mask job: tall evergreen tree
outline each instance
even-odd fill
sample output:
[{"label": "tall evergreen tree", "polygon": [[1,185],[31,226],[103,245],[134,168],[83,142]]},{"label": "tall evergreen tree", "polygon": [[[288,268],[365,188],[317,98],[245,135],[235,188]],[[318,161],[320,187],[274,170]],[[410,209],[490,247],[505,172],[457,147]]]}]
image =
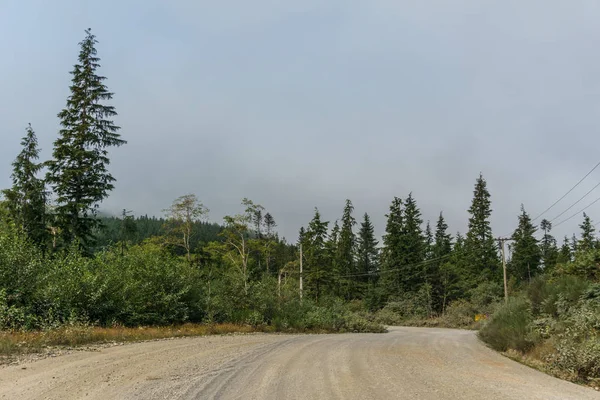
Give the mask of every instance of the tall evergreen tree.
[{"label": "tall evergreen tree", "polygon": [[429,260],[434,257],[433,256],[433,248],[434,240],[433,233],[431,228],[430,221],[427,221],[426,226],[425,233],[424,231],[425,247],[425,251],[424,256],[425,260]]},{"label": "tall evergreen tree", "polygon": [[579,242],[575,234],[573,234],[571,238],[571,248],[572,256],[574,256],[577,252],[579,249]]},{"label": "tall evergreen tree", "polygon": [[436,229],[432,254],[433,258],[436,259],[447,256],[452,250],[452,236],[447,232],[448,226],[443,216],[443,213],[440,213],[436,226]]},{"label": "tall evergreen tree", "polygon": [[356,244],[356,237],[353,231],[354,225],[357,223],[352,215],[354,208],[350,200],[346,200],[341,222],[341,226],[338,243],[336,263],[341,278],[339,283],[341,284],[339,294],[348,299],[357,296],[355,282],[357,278],[350,276],[357,273],[355,260]]},{"label": "tall evergreen tree", "polygon": [[403,262],[402,257],[403,253],[402,244],[403,214],[403,204],[400,198],[394,197],[390,206],[389,213],[386,215],[387,219],[385,233],[383,237],[382,262],[382,277],[381,281],[387,296],[396,296],[400,294],[402,289],[402,279],[400,268]]},{"label": "tall evergreen tree", "polygon": [[492,279],[499,279],[501,275],[497,247],[490,224],[491,208],[490,194],[487,188],[487,184],[481,173],[476,182],[472,204],[468,211],[470,215],[468,223],[468,230],[464,245],[466,261],[471,266],[471,273],[469,277],[473,284]]},{"label": "tall evergreen tree", "polygon": [[580,224],[581,232],[581,239],[578,244],[579,250],[582,251],[588,251],[594,248],[596,243],[595,232],[595,228],[589,216],[585,212],[583,213],[584,221]]},{"label": "tall evergreen tree", "polygon": [[56,196],[56,212],[59,225],[67,242],[77,238],[83,248],[88,248],[93,240],[93,230],[98,224],[96,217],[97,207],[113,188],[115,179],[107,169],[110,161],[108,157],[108,148],[125,144],[118,133],[119,127],[114,124],[111,118],[117,115],[114,107],[103,103],[107,100],[111,100],[113,96],[104,83],[105,78],[97,74],[97,70],[100,66],[95,45],[98,41],[88,28],[85,39],[79,44],[81,48],[78,61],[71,73],[73,76],[66,107],[58,114],[62,127],[58,139],[54,142],[53,159],[47,163],[49,171],[47,179]]},{"label": "tall evergreen tree", "polygon": [[261,207],[256,209],[252,217],[253,220],[255,233],[257,238],[260,239],[262,238],[262,233],[261,228],[263,224],[263,216],[262,212],[264,208]]},{"label": "tall evergreen tree", "polygon": [[441,211],[436,226],[435,235],[431,253],[431,263],[428,264],[428,271],[429,275],[427,279],[432,286],[433,292],[433,306],[436,311],[443,313],[448,295],[448,289],[450,285],[457,278],[451,274],[451,269],[448,265],[444,270],[444,266],[450,261],[449,256],[452,251],[452,237],[447,231],[448,227]]},{"label": "tall evergreen tree", "polygon": [[314,296],[317,301],[320,298],[324,290],[330,288],[333,280],[333,272],[330,267],[326,249],[327,229],[329,222],[321,221],[321,216],[317,208],[315,208],[315,213],[313,218],[309,224],[304,239],[304,255],[306,262],[306,272],[307,288]]},{"label": "tall evergreen tree", "polygon": [[401,262],[401,268],[402,290],[405,292],[416,292],[425,281],[422,262],[425,260],[425,239],[421,227],[422,222],[421,213],[411,192],[404,203],[403,223],[401,233],[401,247],[402,251]]},{"label": "tall evergreen tree", "polygon": [[511,275],[515,277],[518,282],[529,281],[533,275],[537,274],[541,258],[541,254],[537,239],[534,236],[537,229],[533,224],[530,217],[521,205],[521,213],[518,220],[518,226],[512,236],[514,243],[513,249],[514,249],[512,257],[508,266]]},{"label": "tall evergreen tree", "polygon": [[339,269],[337,265],[338,246],[340,231],[338,220],[336,220],[330,233],[328,239],[326,243],[326,251],[328,259],[328,264],[330,265],[333,272],[335,276],[334,279],[337,282],[339,279]]},{"label": "tall evergreen tree", "polygon": [[264,217],[264,223],[266,236],[270,238],[274,235],[275,231],[274,230],[277,225],[274,218],[273,217],[269,212],[267,212]]},{"label": "tall evergreen tree", "polygon": [[13,170],[11,177],[13,183],[12,188],[3,191],[10,216],[14,221],[27,235],[33,242],[42,246],[47,240],[46,221],[46,194],[44,181],[37,176],[43,165],[36,162],[39,158],[40,151],[35,133],[30,123],[26,130],[26,134],[21,141],[22,150],[12,164]]},{"label": "tall evergreen tree", "polygon": [[358,265],[357,272],[360,274],[364,274],[360,280],[364,283],[372,284],[375,278],[378,268],[378,241],[375,239],[374,228],[369,216],[366,212],[360,227],[357,242],[357,261]]},{"label": "tall evergreen tree", "polygon": [[[470,273],[470,268],[467,267],[464,255],[465,247],[465,239],[458,232],[456,236],[456,241],[451,251],[447,261],[442,261],[439,271],[439,279],[440,285],[438,311],[444,314],[449,303],[465,295],[468,288],[468,281],[465,277]],[[441,239],[440,242],[442,244],[440,253],[447,251],[447,239]]]},{"label": "tall evergreen tree", "polygon": [[572,248],[567,237],[565,236],[557,258],[557,264],[564,264],[571,261],[573,253],[572,252]]},{"label": "tall evergreen tree", "polygon": [[546,219],[543,219],[540,223],[540,228],[543,232],[543,236],[540,243],[540,248],[542,260],[542,263],[544,267],[544,271],[551,271],[555,266],[557,262],[558,254],[557,244],[556,240],[550,233],[552,229],[552,223]]},{"label": "tall evergreen tree", "polygon": [[298,240],[297,242],[299,246],[300,245],[304,243],[306,236],[306,231],[304,227],[302,227],[299,229]]}]

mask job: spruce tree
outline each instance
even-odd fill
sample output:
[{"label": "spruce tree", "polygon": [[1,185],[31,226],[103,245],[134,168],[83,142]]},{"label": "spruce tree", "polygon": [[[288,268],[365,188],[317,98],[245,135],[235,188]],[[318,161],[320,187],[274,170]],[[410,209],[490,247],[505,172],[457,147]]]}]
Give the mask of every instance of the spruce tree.
[{"label": "spruce tree", "polygon": [[433,304],[434,309],[439,312],[443,312],[446,304],[450,286],[456,279],[455,273],[453,276],[453,269],[448,264],[450,260],[449,257],[452,251],[452,237],[447,231],[448,227],[441,211],[436,226],[435,236],[431,252],[431,262],[428,269],[429,273],[428,280],[432,286],[434,299]]},{"label": "spruce tree", "polygon": [[432,258],[437,259],[447,256],[452,250],[452,236],[447,232],[448,226],[443,216],[443,213],[440,212],[438,220],[436,225],[436,229],[432,253]]},{"label": "spruce tree", "polygon": [[425,260],[429,260],[433,258],[433,249],[434,239],[430,223],[431,222],[427,220],[426,227],[424,234],[425,242],[425,247],[424,258]]},{"label": "spruce tree", "polygon": [[84,250],[93,242],[93,230],[98,224],[96,217],[98,205],[114,187],[115,179],[107,169],[110,161],[108,157],[108,148],[125,144],[118,133],[119,127],[114,124],[111,118],[117,115],[114,107],[104,103],[114,97],[104,83],[105,78],[97,74],[97,70],[100,66],[95,45],[98,41],[88,28],[84,41],[79,44],[81,48],[78,61],[72,72],[72,83],[66,107],[58,114],[62,128],[54,144],[53,159],[47,163],[49,171],[47,179],[56,196],[56,208],[57,220],[65,241],[78,240]]},{"label": "spruce tree", "polygon": [[46,221],[46,194],[44,181],[36,176],[44,165],[36,162],[39,158],[40,151],[35,133],[30,124],[26,129],[26,133],[21,142],[22,150],[12,164],[13,170],[11,177],[13,184],[11,188],[3,191],[10,216],[18,227],[23,230],[34,243],[41,246],[45,244],[47,238]]},{"label": "spruce tree", "polygon": [[521,213],[518,219],[518,226],[512,236],[514,241],[512,257],[508,266],[510,274],[516,278],[518,282],[528,281],[538,272],[541,259],[541,254],[537,239],[535,237],[535,233],[537,229],[533,224],[530,217],[521,205]]},{"label": "spruce tree", "polygon": [[402,290],[405,292],[417,292],[422,284],[426,282],[422,263],[425,258],[425,239],[421,227],[422,222],[421,213],[411,192],[404,203],[403,221],[400,240],[402,253],[401,258],[401,270]]},{"label": "spruce tree", "polygon": [[337,266],[337,262],[338,246],[340,231],[338,220],[336,220],[330,233],[328,239],[326,243],[326,251],[328,259],[328,264],[331,268],[334,274],[334,280],[336,283],[339,282],[339,270]]},{"label": "spruce tree", "polygon": [[401,293],[402,287],[402,283],[400,267],[402,264],[402,239],[403,217],[402,209],[403,205],[402,201],[399,197],[394,197],[387,215],[387,220],[385,232],[383,238],[382,261],[381,265],[382,269],[381,281],[385,292],[388,296],[397,296]]},{"label": "spruce tree", "polygon": [[262,208],[257,208],[254,212],[252,216],[252,220],[254,224],[254,228],[256,237],[259,239],[263,238],[262,237],[262,233],[261,228],[263,224],[263,213],[262,215],[263,208],[261,207]]},{"label": "spruce tree", "polygon": [[[464,255],[465,249],[465,240],[461,234],[457,233],[455,243],[447,259],[442,260],[439,273],[440,278],[439,305],[438,303],[439,311],[445,313],[448,305],[453,301],[464,297],[469,285],[468,279],[464,278],[470,273],[470,269],[466,264],[466,259]],[[447,244],[443,238],[440,243],[444,243],[441,247],[440,253],[445,253]]]},{"label": "spruce tree", "polygon": [[568,238],[565,236],[557,258],[557,264],[559,264],[563,265],[571,261],[573,255],[571,245],[569,242]]},{"label": "spruce tree", "polygon": [[589,216],[584,212],[583,214],[584,220],[579,226],[581,229],[581,238],[578,244],[578,250],[583,251],[587,251],[592,250],[595,246],[596,241],[595,234],[595,228]]},{"label": "spruce tree", "polygon": [[357,240],[357,261],[358,265],[357,272],[365,275],[360,277],[363,284],[372,284],[376,275],[378,268],[378,242],[375,238],[374,227],[370,219],[369,215],[365,212],[360,228]]},{"label": "spruce tree", "polygon": [[575,234],[573,234],[571,238],[571,252],[573,257],[578,252],[579,248],[579,242]]},{"label": "spruce tree", "polygon": [[358,278],[351,276],[356,274],[355,250],[356,252],[356,237],[353,231],[354,225],[357,223],[352,215],[354,208],[350,200],[346,200],[341,222],[341,227],[338,241],[336,262],[340,277],[340,283],[341,285],[339,294],[348,299],[355,297],[355,292],[356,288],[354,283]]},{"label": "spruce tree", "polygon": [[271,214],[267,212],[264,217],[264,220],[265,232],[268,238],[273,238],[271,237],[275,234],[274,230],[277,225],[275,221],[275,220]]},{"label": "spruce tree", "polygon": [[297,244],[300,245],[304,243],[306,236],[306,231],[304,227],[301,227],[299,230],[298,239]]},{"label": "spruce tree", "polygon": [[557,244],[556,240],[550,233],[552,229],[552,223],[546,219],[543,219],[540,223],[540,228],[543,232],[543,236],[540,243],[540,248],[542,260],[543,267],[545,272],[550,271],[554,268],[557,262],[558,253]]},{"label": "spruce tree", "polygon": [[501,278],[501,272],[496,242],[492,234],[491,224],[490,226],[491,207],[490,194],[487,188],[487,184],[481,173],[476,182],[472,204],[468,211],[470,215],[468,223],[468,230],[464,244],[465,252],[465,258],[471,270],[468,278],[473,285],[487,280],[495,280]]},{"label": "spruce tree", "polygon": [[321,221],[321,216],[317,208],[315,208],[315,213],[313,218],[309,224],[304,237],[303,251],[306,262],[305,274],[307,282],[307,288],[314,296],[317,301],[320,298],[324,290],[327,290],[331,286],[333,278],[333,273],[328,262],[327,252],[325,246],[327,238],[327,227],[330,222]]}]

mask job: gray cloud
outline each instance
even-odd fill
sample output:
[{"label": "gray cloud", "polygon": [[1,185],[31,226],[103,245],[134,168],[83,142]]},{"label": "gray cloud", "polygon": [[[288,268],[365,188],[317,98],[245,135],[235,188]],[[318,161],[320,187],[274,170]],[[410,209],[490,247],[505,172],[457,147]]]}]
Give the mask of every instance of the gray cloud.
[{"label": "gray cloud", "polygon": [[[600,5],[593,1],[570,3],[555,1],[465,1],[399,2],[390,0],[329,2],[232,1],[215,3],[187,1],[104,2],[101,8],[68,0],[57,3],[7,1],[0,8],[0,40],[2,87],[0,98],[1,139],[0,187],[9,186],[10,165],[27,122],[33,123],[47,158],[58,129],[57,115],[68,96],[69,71],[75,61],[83,29],[92,26],[100,42],[98,48],[109,88],[114,91],[119,123],[128,145],[112,152],[117,188],[102,207],[112,211],[127,208],[142,214],[157,214],[179,195],[194,191],[210,209],[213,221],[238,211],[241,197],[250,197],[274,213],[283,235],[294,239],[300,226],[307,224],[316,205],[331,222],[340,216],[345,198],[353,199],[358,217],[369,211],[381,234],[390,199],[413,192],[427,220],[444,211],[453,231],[464,231],[475,179],[481,170],[488,181],[494,209],[493,222],[497,235],[512,232],[521,202],[534,215],[547,207],[597,162],[596,137],[600,90],[598,44]],[[595,184],[600,177],[597,172],[547,217],[555,216]],[[557,236],[577,231],[578,217],[557,229]],[[589,208],[590,215],[600,221],[599,205]],[[593,192],[589,203],[600,194]]]}]

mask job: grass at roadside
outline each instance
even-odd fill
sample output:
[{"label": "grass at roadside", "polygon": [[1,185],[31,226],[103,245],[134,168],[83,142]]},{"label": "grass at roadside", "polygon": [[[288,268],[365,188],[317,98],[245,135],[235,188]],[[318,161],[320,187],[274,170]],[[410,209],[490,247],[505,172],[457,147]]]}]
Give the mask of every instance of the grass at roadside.
[{"label": "grass at roadside", "polygon": [[276,332],[289,333],[330,333],[353,332],[367,332],[382,333],[387,331],[383,325],[367,321],[357,316],[350,314],[344,320],[343,325],[334,325],[325,321],[317,321],[308,326],[294,327],[278,327],[271,325],[255,325],[225,323],[219,324],[197,324],[189,323],[180,325],[168,326],[140,327],[103,327],[80,324],[74,324],[41,331],[0,331],[0,357],[41,352],[46,348],[59,347],[73,347],[96,344],[138,342],[148,340],[239,333],[272,333]]},{"label": "grass at roadside", "polygon": [[134,342],[148,340],[209,335],[217,334],[240,333],[267,332],[275,330],[268,326],[261,326],[255,327],[247,325],[223,324],[210,325],[204,324],[185,324],[177,326],[151,327],[138,327],[134,328],[124,327],[110,327],[106,328],[82,325],[75,325],[42,331],[26,332],[28,331],[0,332],[0,356],[4,356],[40,352],[45,348],[58,346],[73,347],[91,344],[116,343]]}]

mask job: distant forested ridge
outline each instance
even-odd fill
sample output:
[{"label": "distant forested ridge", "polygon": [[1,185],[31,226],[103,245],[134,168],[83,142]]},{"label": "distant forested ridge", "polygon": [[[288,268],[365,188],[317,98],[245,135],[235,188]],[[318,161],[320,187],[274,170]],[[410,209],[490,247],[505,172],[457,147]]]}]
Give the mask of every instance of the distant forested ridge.
[{"label": "distant forested ridge", "polygon": [[[95,232],[95,246],[96,250],[105,249],[122,241],[125,241],[131,244],[139,244],[148,239],[165,235],[166,231],[167,220],[163,217],[158,218],[154,216],[143,215],[138,217],[132,217],[128,216],[125,222],[122,217],[110,216],[98,216],[99,226]],[[198,248],[209,242],[222,240],[219,234],[223,231],[223,226],[216,223],[203,221],[198,221],[193,223],[193,229],[192,248]]]}]

